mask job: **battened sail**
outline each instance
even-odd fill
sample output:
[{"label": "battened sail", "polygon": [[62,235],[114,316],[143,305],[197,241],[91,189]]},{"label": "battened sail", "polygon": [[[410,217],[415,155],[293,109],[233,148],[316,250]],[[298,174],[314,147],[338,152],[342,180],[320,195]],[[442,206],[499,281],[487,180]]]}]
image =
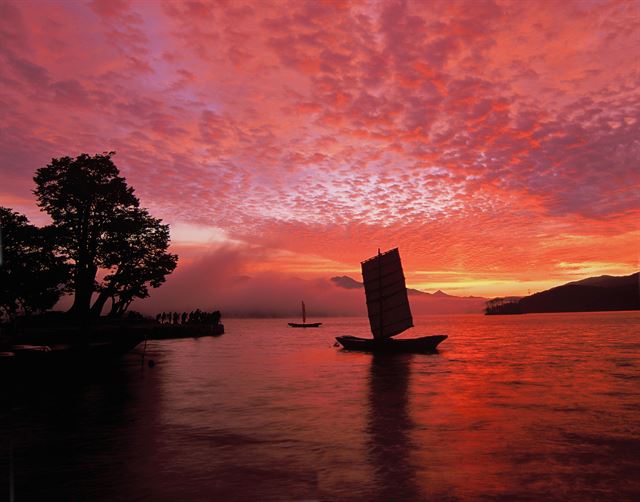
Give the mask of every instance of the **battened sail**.
[{"label": "battened sail", "polygon": [[370,325],[374,338],[387,338],[401,333],[407,329],[413,327],[413,323],[399,251],[395,248],[372,258],[361,263]]},{"label": "battened sail", "polygon": [[306,311],[304,301],[302,301],[302,319],[303,323],[306,323]]}]

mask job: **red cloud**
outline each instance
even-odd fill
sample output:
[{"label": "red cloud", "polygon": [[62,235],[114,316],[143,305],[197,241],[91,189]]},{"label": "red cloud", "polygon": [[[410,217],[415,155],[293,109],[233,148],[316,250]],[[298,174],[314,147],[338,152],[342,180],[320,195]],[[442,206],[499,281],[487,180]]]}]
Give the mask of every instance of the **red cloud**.
[{"label": "red cloud", "polygon": [[549,9],[524,2],[423,2],[195,2],[183,3],[107,2],[56,5],[4,2],[0,19],[0,111],[4,118],[0,140],[0,198],[26,200],[34,170],[55,156],[116,150],[118,164],[151,210],[168,221],[197,223],[221,228],[231,238],[353,265],[378,247],[399,245],[412,269],[468,271],[478,277],[505,274],[515,279],[523,273],[562,279],[567,262],[617,263],[632,269],[637,265],[637,220],[640,209],[640,86],[634,49],[638,40],[637,5],[632,2],[562,2]]}]

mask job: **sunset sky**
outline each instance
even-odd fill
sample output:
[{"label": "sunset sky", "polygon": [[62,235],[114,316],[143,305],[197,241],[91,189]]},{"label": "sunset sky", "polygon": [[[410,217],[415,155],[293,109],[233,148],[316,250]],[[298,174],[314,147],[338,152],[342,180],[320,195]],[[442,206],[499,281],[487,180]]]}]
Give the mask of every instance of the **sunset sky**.
[{"label": "sunset sky", "polygon": [[499,296],[539,291],[569,281],[600,274],[623,275],[637,271],[640,245],[640,1],[296,1],[130,2],[125,0],[44,2],[1,0],[0,5],[0,204],[26,213],[35,224],[47,223],[47,217],[38,213],[32,193],[34,171],[56,157],[116,150],[115,162],[150,212],[171,224],[172,249],[181,256],[178,268],[162,289],[164,297],[203,284],[232,284],[247,277],[287,288],[294,281],[314,282],[340,274],[360,279],[360,261],[382,250],[399,246],[409,286],[431,292],[440,289],[455,295]]}]

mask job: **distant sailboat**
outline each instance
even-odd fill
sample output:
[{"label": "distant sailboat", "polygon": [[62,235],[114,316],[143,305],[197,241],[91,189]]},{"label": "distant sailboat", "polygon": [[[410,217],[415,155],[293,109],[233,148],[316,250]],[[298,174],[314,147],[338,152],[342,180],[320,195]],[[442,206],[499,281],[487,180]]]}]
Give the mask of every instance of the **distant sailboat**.
[{"label": "distant sailboat", "polygon": [[378,255],[361,263],[370,327],[374,339],[361,338],[347,335],[335,338],[345,349],[376,352],[425,352],[434,351],[439,343],[446,339],[448,335],[438,335],[409,339],[393,339],[392,337],[401,333],[414,326],[407,294],[405,279],[398,249],[396,248],[382,254],[378,249]]},{"label": "distant sailboat", "polygon": [[287,324],[291,327],[302,328],[319,327],[322,323],[321,322],[315,323],[306,323],[306,310],[304,301],[302,301],[302,323],[289,323]]}]

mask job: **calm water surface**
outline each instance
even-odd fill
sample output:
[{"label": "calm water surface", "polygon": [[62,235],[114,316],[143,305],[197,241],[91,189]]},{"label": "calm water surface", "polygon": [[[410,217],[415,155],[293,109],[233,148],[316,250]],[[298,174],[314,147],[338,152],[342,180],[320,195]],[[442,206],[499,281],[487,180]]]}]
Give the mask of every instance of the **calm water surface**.
[{"label": "calm water surface", "polygon": [[482,499],[627,500],[640,499],[640,312],[629,313],[557,314],[493,317],[468,315],[418,318],[410,336],[441,333],[450,335],[437,354],[382,357],[343,351],[333,347],[333,336],[345,334],[368,336],[367,319],[323,319],[322,329],[288,329],[285,320],[224,320],[227,332],[223,337],[149,342],[146,354],[157,366],[141,369],[139,354],[130,355],[112,369],[62,378],[50,374],[36,385],[4,387],[5,398],[1,412],[0,500],[9,499],[12,477],[15,500],[168,500],[473,500]]}]

